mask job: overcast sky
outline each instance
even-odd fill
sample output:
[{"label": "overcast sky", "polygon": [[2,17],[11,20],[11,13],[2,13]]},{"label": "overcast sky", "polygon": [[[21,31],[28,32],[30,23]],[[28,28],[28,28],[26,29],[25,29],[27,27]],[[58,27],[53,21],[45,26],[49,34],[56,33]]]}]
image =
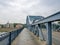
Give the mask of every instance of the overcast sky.
[{"label": "overcast sky", "polygon": [[0,23],[5,23],[9,21],[11,23],[16,22],[25,23],[26,17],[28,15],[38,15],[46,17],[56,12],[60,11],[60,0],[0,0]]}]

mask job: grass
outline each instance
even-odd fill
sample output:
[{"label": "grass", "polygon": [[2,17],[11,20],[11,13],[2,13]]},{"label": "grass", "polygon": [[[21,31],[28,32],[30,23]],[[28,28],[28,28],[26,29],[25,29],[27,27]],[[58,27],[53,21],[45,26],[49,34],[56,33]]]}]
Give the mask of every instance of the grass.
[{"label": "grass", "polygon": [[16,28],[0,28],[0,32],[9,32],[17,30]]},{"label": "grass", "polygon": [[17,30],[17,28],[0,28],[0,32],[9,32]]}]

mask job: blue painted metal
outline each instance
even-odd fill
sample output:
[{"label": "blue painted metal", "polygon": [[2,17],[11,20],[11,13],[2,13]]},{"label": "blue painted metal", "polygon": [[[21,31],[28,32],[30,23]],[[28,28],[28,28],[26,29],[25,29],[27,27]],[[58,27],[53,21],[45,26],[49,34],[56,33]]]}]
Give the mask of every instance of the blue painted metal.
[{"label": "blue painted metal", "polygon": [[5,36],[0,37],[0,39],[3,39],[1,40],[0,41],[0,45],[11,45],[12,42],[18,35],[22,30],[23,28],[19,29],[18,29],[14,31],[8,32],[7,32]]},{"label": "blue painted metal", "polygon": [[47,34],[48,32],[47,37],[47,45],[52,45],[52,29],[51,25],[52,27],[51,22],[48,22],[47,25]]},{"label": "blue painted metal", "polygon": [[34,32],[35,36],[36,34],[36,25],[33,27],[35,27]]},{"label": "blue painted metal", "polygon": [[11,45],[11,31],[9,34],[9,45]]},{"label": "blue painted metal", "polygon": [[33,34],[37,35],[37,25],[35,25],[35,33]]},{"label": "blue painted metal", "polygon": [[36,25],[36,29],[37,33],[36,31],[36,36],[39,36],[39,32],[38,25]]},{"label": "blue painted metal", "polygon": [[[32,23],[29,24],[33,26],[34,24],[35,26],[38,25],[38,28],[34,27],[35,28],[34,33],[38,34],[36,33],[38,32],[35,32],[39,30],[39,35],[40,39],[44,40],[43,33],[41,27],[42,22],[43,23],[47,23],[46,27],[47,29],[47,45],[52,45],[52,29],[51,22],[58,21],[60,21],[60,12],[58,12],[48,17],[41,19],[42,20],[37,19],[39,21],[36,21],[36,18],[32,21],[30,20]],[[29,19],[31,19],[30,16]],[[39,27],[39,25],[40,25],[40,26]],[[33,28],[33,27],[32,26],[32,28]],[[36,30],[36,29],[37,29],[38,30]]]},{"label": "blue painted metal", "polygon": [[57,21],[60,20],[60,12],[57,12],[57,13],[45,18],[36,22],[31,25],[34,25],[44,23]]},{"label": "blue painted metal", "polygon": [[31,26],[31,32],[34,32],[34,26]]},{"label": "blue painted metal", "polygon": [[42,30],[40,23],[38,26],[39,34],[39,38],[40,40],[44,40],[44,38]]},{"label": "blue painted metal", "polygon": [[36,29],[34,24],[34,32],[33,32],[35,35],[35,31]]}]

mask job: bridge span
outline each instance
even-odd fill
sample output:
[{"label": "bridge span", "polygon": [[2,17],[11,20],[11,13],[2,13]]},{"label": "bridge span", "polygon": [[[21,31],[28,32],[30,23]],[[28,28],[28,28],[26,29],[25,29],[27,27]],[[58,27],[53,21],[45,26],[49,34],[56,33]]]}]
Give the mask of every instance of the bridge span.
[{"label": "bridge span", "polygon": [[[26,28],[24,27],[20,29],[13,31],[8,32],[8,35],[4,36],[3,34],[2,37],[0,35],[0,45],[60,45],[60,32],[53,31],[56,29],[54,29],[53,25],[55,21],[60,21],[60,12],[58,12],[50,16],[45,18],[41,16],[27,16],[26,22],[26,26],[25,24]],[[60,30],[59,27],[60,29],[60,25],[58,23],[59,26],[56,30],[59,29]],[[7,33],[6,32],[6,34],[7,34]]]}]

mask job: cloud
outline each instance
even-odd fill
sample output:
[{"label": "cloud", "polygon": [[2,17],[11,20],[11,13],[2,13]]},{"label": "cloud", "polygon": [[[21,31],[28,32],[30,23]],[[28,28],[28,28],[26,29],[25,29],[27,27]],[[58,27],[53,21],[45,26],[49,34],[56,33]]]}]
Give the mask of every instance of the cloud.
[{"label": "cloud", "polygon": [[60,11],[60,5],[59,7],[60,1],[60,0],[0,0],[0,19],[5,21],[2,22],[4,23],[5,22],[6,23],[8,21],[12,22],[16,22],[25,23],[26,19],[26,16],[29,15],[35,15],[48,16],[54,13],[55,12]]}]

